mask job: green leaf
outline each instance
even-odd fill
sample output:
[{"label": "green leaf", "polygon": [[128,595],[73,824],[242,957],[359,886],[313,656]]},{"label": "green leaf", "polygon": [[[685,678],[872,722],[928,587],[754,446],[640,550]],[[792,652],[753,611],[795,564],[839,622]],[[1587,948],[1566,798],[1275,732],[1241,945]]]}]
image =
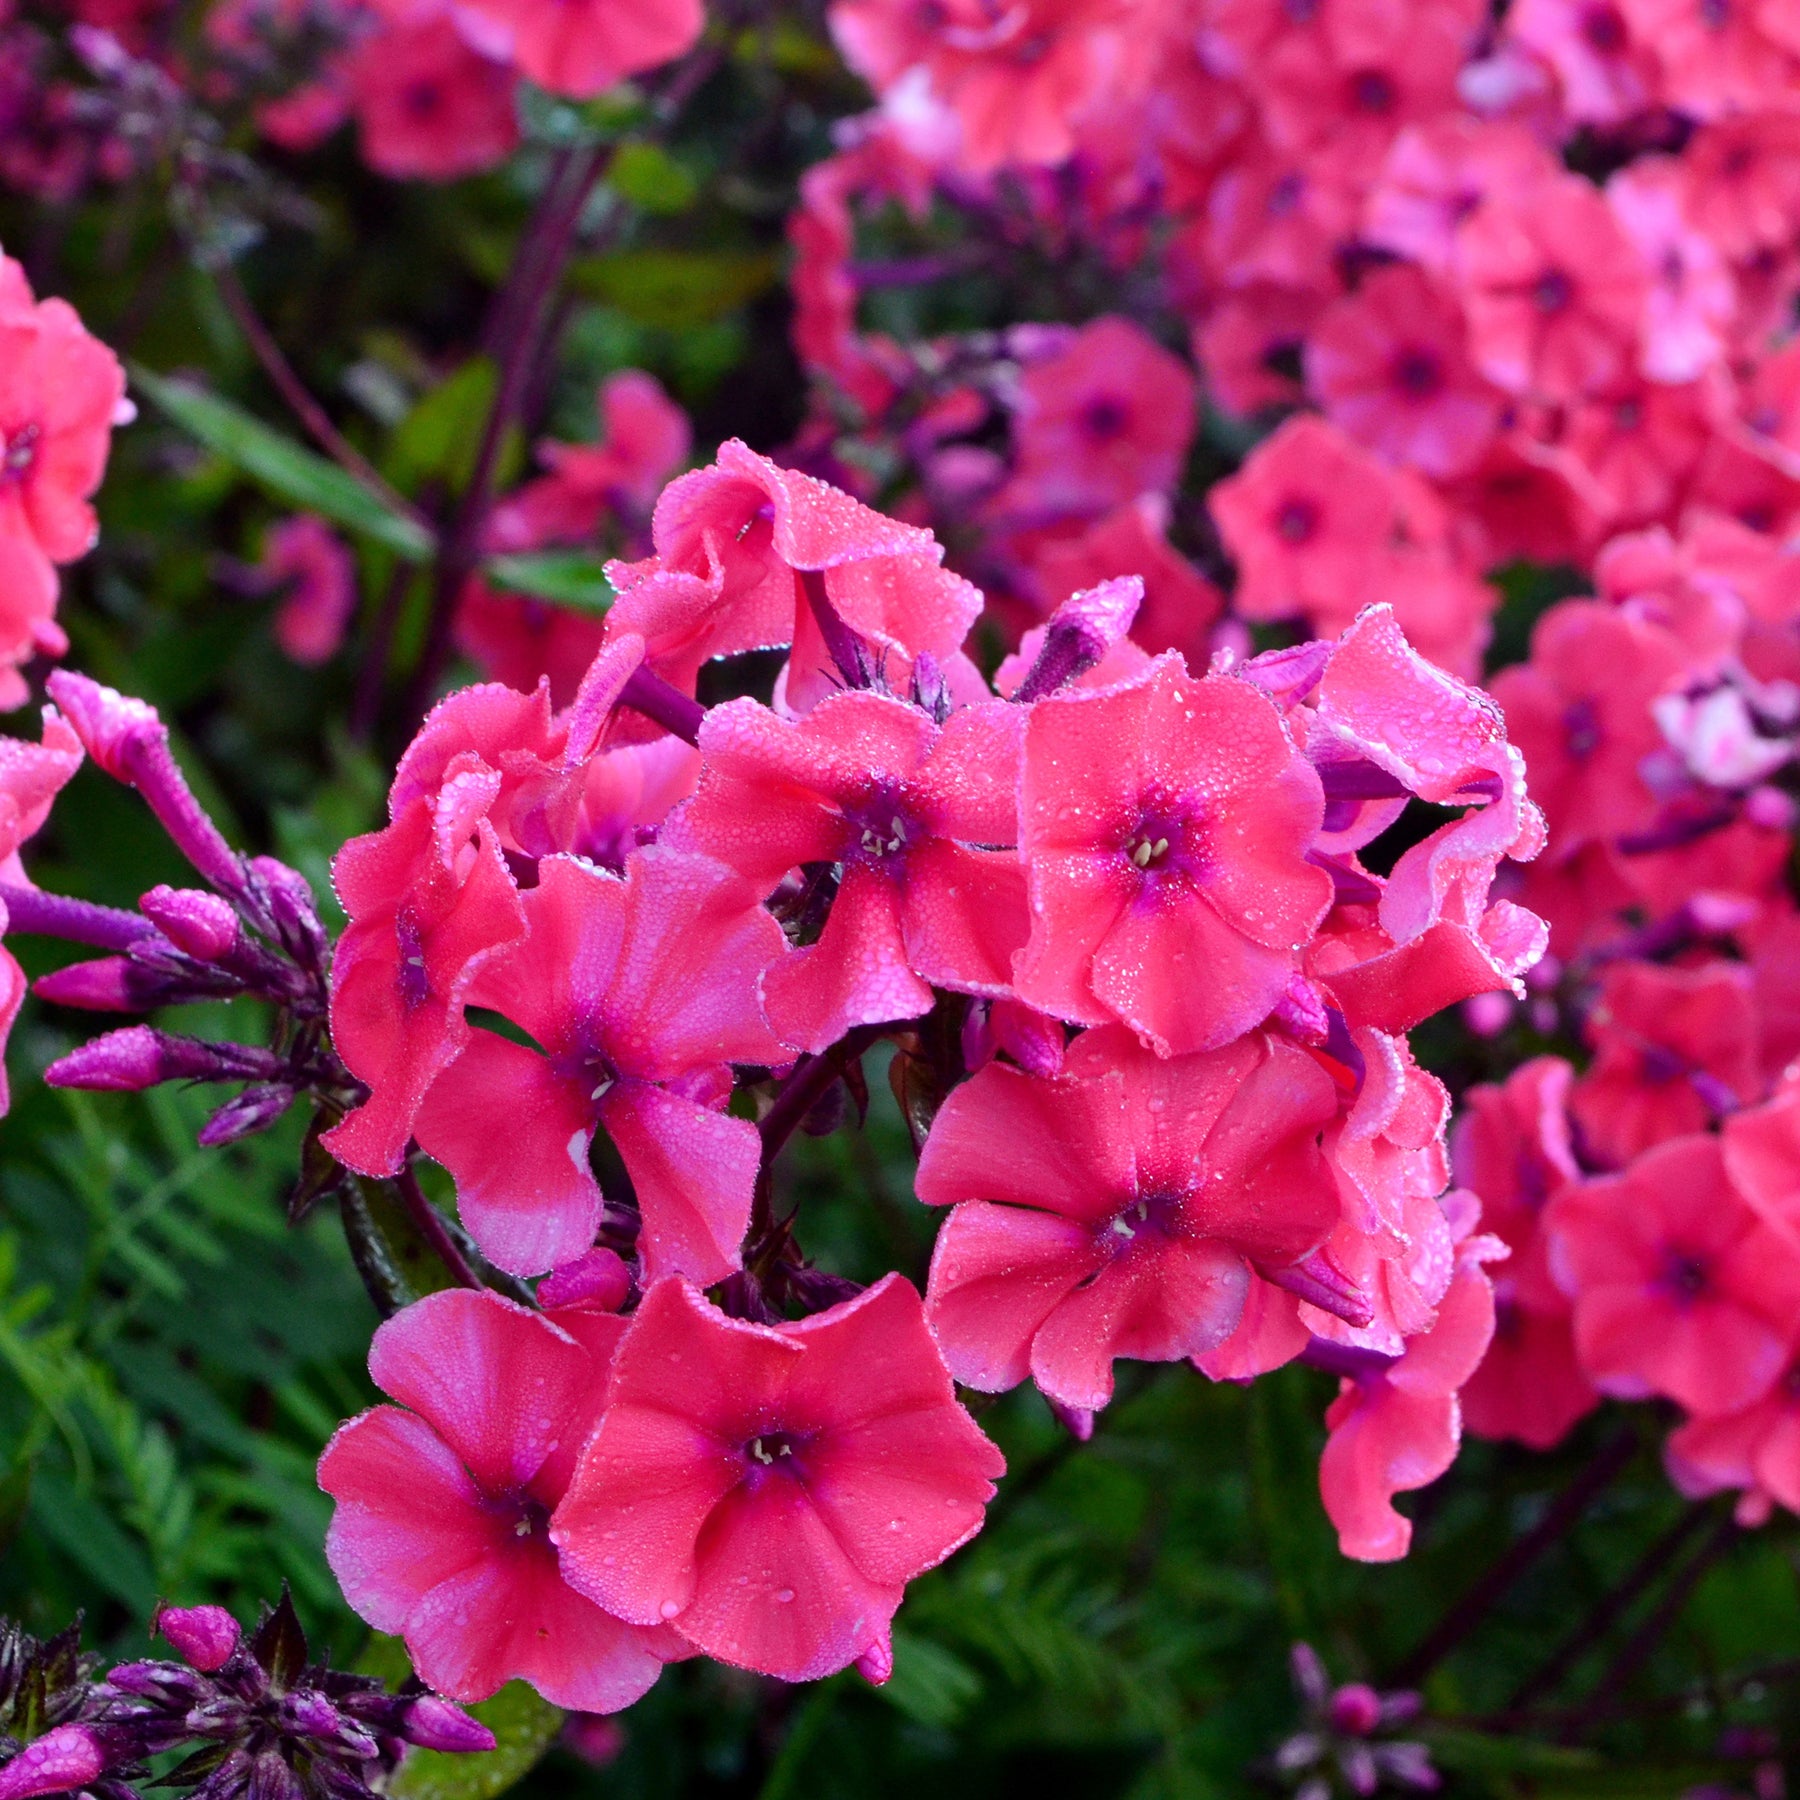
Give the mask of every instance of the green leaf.
[{"label": "green leaf", "polygon": [[773,252],[694,251],[662,248],[641,248],[585,259],[574,265],[570,276],[577,288],[635,318],[675,332],[703,325],[737,310],[771,286],[780,274],[781,258]]},{"label": "green leaf", "polygon": [[982,1690],[981,1677],[964,1660],[934,1641],[903,1630],[893,1634],[894,1667],[890,1679],[876,1692],[917,1724],[936,1729],[948,1729],[956,1724]]},{"label": "green leaf", "polygon": [[511,1788],[540,1760],[560,1729],[564,1715],[522,1681],[513,1681],[491,1699],[465,1709],[489,1727],[498,1742],[493,1752],[454,1754],[417,1750],[410,1752],[389,1784],[388,1792],[398,1800],[491,1800]]},{"label": "green leaf", "polygon": [[693,205],[699,193],[699,183],[693,172],[674,160],[665,149],[649,142],[635,141],[621,145],[614,156],[608,175],[609,184],[620,196],[646,213],[669,215],[683,213]]},{"label": "green leaf", "polygon": [[427,480],[440,479],[457,492],[467,487],[485,421],[493,405],[499,373],[492,359],[479,355],[464,363],[454,374],[422,396],[393,431],[383,471],[395,485],[411,495]]},{"label": "green leaf", "polygon": [[602,559],[581,550],[559,550],[495,557],[486,564],[485,573],[496,586],[576,610],[601,615],[609,609],[616,595],[604,572]]},{"label": "green leaf", "polygon": [[160,375],[134,364],[132,382],[191,435],[282,502],[321,515],[412,560],[424,560],[432,551],[431,535],[419,524],[394,513],[348,473],[190,380]]}]

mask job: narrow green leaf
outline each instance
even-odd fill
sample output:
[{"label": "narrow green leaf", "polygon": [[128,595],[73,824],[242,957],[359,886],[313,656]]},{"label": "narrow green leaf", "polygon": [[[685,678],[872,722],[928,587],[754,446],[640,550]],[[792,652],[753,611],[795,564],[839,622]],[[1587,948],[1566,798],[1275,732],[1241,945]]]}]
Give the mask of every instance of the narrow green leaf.
[{"label": "narrow green leaf", "polygon": [[431,536],[417,523],[394,513],[351,475],[228,402],[186,379],[163,376],[134,364],[132,382],[193,437],[283,502],[321,515],[412,560],[424,560],[432,550]]},{"label": "narrow green leaf", "polygon": [[571,268],[571,281],[581,291],[645,323],[676,332],[691,329],[732,313],[773,285],[779,277],[782,259],[772,252],[702,251],[644,246],[579,260]]},{"label": "narrow green leaf", "polygon": [[459,493],[468,484],[486,416],[491,410],[498,384],[498,369],[491,358],[479,356],[470,359],[439,385],[423,395],[393,431],[383,472],[395,485],[411,495],[426,481],[437,478]]},{"label": "narrow green leaf", "polygon": [[588,552],[577,550],[557,550],[501,556],[489,559],[484,571],[495,586],[572,609],[602,615],[609,609],[616,595],[606,578],[602,560]]}]

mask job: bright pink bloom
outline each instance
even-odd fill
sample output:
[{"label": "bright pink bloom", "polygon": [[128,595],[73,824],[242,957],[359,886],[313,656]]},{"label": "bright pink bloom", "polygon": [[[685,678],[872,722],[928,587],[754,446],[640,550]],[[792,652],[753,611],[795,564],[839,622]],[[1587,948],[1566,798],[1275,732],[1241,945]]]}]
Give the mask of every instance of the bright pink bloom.
[{"label": "bright pink bloom", "polygon": [[1733,262],[1743,264],[1760,252],[1788,245],[1800,198],[1800,117],[1782,110],[1722,117],[1701,127],[1679,159],[1685,185],[1686,212],[1693,226]]},{"label": "bright pink bloom", "polygon": [[1207,500],[1225,543],[1238,563],[1237,611],[1256,620],[1341,613],[1370,592],[1372,574],[1395,525],[1395,503],[1389,471],[1333,424],[1313,415],[1301,414],[1287,421],[1253,450],[1237,473],[1212,488]]},{"label": "bright pink bloom", "polygon": [[1743,1490],[1735,1514],[1740,1525],[1750,1526],[1763,1524],[1775,1503],[1800,1513],[1800,1359],[1792,1359],[1764,1397],[1746,1408],[1729,1413],[1691,1418],[1670,1435],[1664,1446],[1665,1463],[1674,1486],[1688,1498],[1699,1498],[1736,1488]]},{"label": "bright pink bloom", "polygon": [[1458,1393],[1485,1355],[1494,1329],[1493,1289],[1483,1264],[1505,1255],[1504,1245],[1490,1235],[1469,1235],[1476,1209],[1459,1206],[1452,1231],[1461,1226],[1454,1273],[1431,1328],[1408,1340],[1403,1354],[1382,1371],[1347,1379],[1325,1416],[1331,1434],[1320,1462],[1320,1491],[1344,1555],[1363,1561],[1391,1561],[1404,1557],[1410,1545],[1412,1524],[1392,1507],[1393,1494],[1429,1485],[1451,1466],[1460,1443],[1462,1421]]},{"label": "bright pink bloom", "polygon": [[423,6],[394,18],[356,49],[347,73],[366,160],[380,174],[399,178],[454,179],[494,167],[517,146],[518,134],[514,97],[517,77],[511,66],[471,44],[450,8]]},{"label": "bright pink bloom", "polygon": [[1472,564],[1484,568],[1519,558],[1551,563],[1586,563],[1604,534],[1609,508],[1605,495],[1580,463],[1566,452],[1515,428],[1496,439],[1481,465],[1449,490]]},{"label": "bright pink bloom", "polygon": [[1250,683],[1226,675],[1195,680],[1173,654],[1111,690],[1054,696],[1034,706],[1026,730],[1019,841],[1029,888],[1032,936],[1014,964],[1017,993],[1036,1009],[1085,1024],[1121,1019],[1167,1055],[1214,1048],[1260,1023],[1291,983],[1298,955],[1332,902],[1332,878],[1305,859],[1324,812],[1318,777],[1291,742],[1276,706]]},{"label": "bright pink bloom", "polygon": [[1706,381],[1681,386],[1627,379],[1570,407],[1560,447],[1589,474],[1613,525],[1633,528],[1665,519],[1707,448],[1719,400]]},{"label": "bright pink bloom", "polygon": [[648,71],[685,53],[697,40],[705,22],[701,0],[573,0],[470,0],[477,10],[511,33],[513,59],[523,73],[550,93],[586,100],[631,75]]},{"label": "bright pink bloom", "polygon": [[695,791],[701,764],[700,751],[676,737],[666,736],[643,743],[616,745],[594,756],[587,766],[578,815],[563,846],[574,854],[622,875],[628,854],[655,838],[672,809]]},{"label": "bright pink bloom", "polygon": [[842,679],[831,667],[802,579],[816,573],[834,611],[884,665],[890,686],[902,690],[914,659],[925,652],[944,666],[954,658],[981,608],[981,595],[971,584],[941,567],[943,548],[928,530],[884,517],[822,481],[782,467],[733,440],[722,445],[716,463],[671,481],[656,504],[653,525],[656,558],[608,570],[621,594],[608,616],[608,641],[628,632],[644,637],[649,665],[685,692],[692,692],[699,666],[711,658],[762,648],[794,645],[785,698],[799,711]]},{"label": "bright pink bloom", "polygon": [[651,1277],[670,1271],[712,1283],[736,1268],[761,1152],[754,1127],[719,1110],[730,1091],[730,1063],[773,1064],[783,1059],[756,1006],[757,979],[785,950],[781,931],[745,880],[709,860],[655,846],[628,858],[623,881],[565,856],[547,857],[521,901],[526,935],[489,955],[461,992],[463,1003],[495,1010],[530,1034],[536,1049],[478,1030],[426,1095],[414,1126],[420,1145],[456,1176],[459,1211],[483,1252],[501,1268],[532,1275],[584,1252],[594,1241],[604,1203],[588,1159],[596,1127],[605,1127],[632,1178],[643,1220],[641,1252]]},{"label": "bright pink bloom", "polygon": [[829,10],[830,27],[847,61],[884,96],[903,83],[922,80],[927,95],[954,114],[960,125],[959,163],[973,172],[986,173],[1007,164],[1056,164],[1068,158],[1075,147],[1072,125],[1081,112],[1101,96],[1117,101],[1131,60],[1129,34],[1144,32],[1145,6],[1132,0],[1028,0],[1002,9],[981,0],[948,0],[925,9],[902,0],[838,0]]},{"label": "bright pink bloom", "polygon": [[1013,477],[994,503],[999,510],[1031,516],[1067,512],[1097,513],[1135,500],[1140,494],[1173,490],[1194,431],[1195,386],[1192,371],[1129,320],[1107,315],[1079,329],[1052,353],[1027,365],[1019,378],[1015,430],[1017,450]]},{"label": "bright pink bloom", "polygon": [[1647,280],[1641,259],[1600,194],[1583,179],[1559,174],[1520,192],[1494,197],[1465,223],[1457,235],[1456,268],[1465,303],[1471,351],[1476,367],[1509,393],[1566,401],[1602,387],[1634,366]]},{"label": "bright pink bloom", "polygon": [[1481,1199],[1481,1223],[1508,1245],[1512,1253],[1495,1280],[1496,1322],[1493,1343],[1461,1394],[1466,1427],[1479,1437],[1514,1439],[1536,1449],[1549,1449],[1597,1403],[1597,1394],[1576,1361],[1570,1303],[1550,1274],[1542,1220],[1545,1203],[1566,1184],[1580,1178],[1572,1152],[1566,1106],[1573,1069],[1558,1057],[1537,1057],[1522,1065],[1501,1085],[1480,1084],[1469,1090],[1453,1141],[1456,1180]]},{"label": "bright pink bloom", "polygon": [[16,667],[41,650],[60,655],[67,641],[52,621],[57,585],[53,564],[73,561],[91,549],[98,531],[90,499],[105,469],[112,427],[130,417],[123,372],[113,352],[87,332],[73,309],[58,298],[35,303],[19,263],[0,255],[0,614],[0,707],[17,707],[28,697]]},{"label": "bright pink bloom", "polygon": [[687,417],[652,375],[628,369],[606,378],[596,394],[602,435],[598,444],[539,443],[536,454],[550,472],[524,485],[496,508],[488,532],[496,549],[533,549],[547,544],[580,543],[592,537],[610,513],[632,522],[648,513],[661,486],[690,457],[691,431]]},{"label": "bright pink bloom", "polygon": [[602,1605],[644,1625],[666,1622],[708,1656],[792,1681],[816,1679],[886,1650],[890,1623],[908,1581],[937,1564],[978,1531],[1004,1460],[959,1405],[914,1289],[892,1274],[855,1299],[795,1324],[761,1326],[726,1318],[683,1282],[652,1286],[614,1360],[606,1411],[551,1526],[568,1578]]},{"label": "bright pink bloom", "polygon": [[1690,222],[1683,201],[1683,176],[1680,164],[1673,158],[1644,158],[1617,172],[1606,185],[1607,202],[1635,247],[1648,275],[1639,365],[1642,373],[1654,381],[1681,382],[1695,379],[1723,360],[1737,311],[1738,296],[1729,265],[1717,246]]},{"label": "bright pink bloom", "polygon": [[1507,34],[1549,64],[1559,79],[1563,109],[1571,120],[1615,124],[1645,110],[1658,92],[1656,36],[1635,29],[1628,0],[1518,0],[1505,17]]},{"label": "bright pink bloom", "polygon": [[1201,230],[1206,265],[1220,282],[1235,287],[1264,283],[1301,290],[1335,289],[1335,257],[1354,238],[1362,196],[1361,184],[1327,157],[1307,158],[1253,139],[1234,161],[1223,170],[1211,189]]},{"label": "bright pink bloom", "polygon": [[939,1233],[928,1291],[928,1314],[953,1374],[979,1391],[1001,1391],[1027,1378],[1065,1406],[1097,1410],[1112,1397],[1114,1358],[1173,1361],[1211,1350],[1237,1329],[1249,1287],[1251,1262],[1282,1269],[1318,1247],[1339,1217],[1335,1185],[1319,1149],[1319,1132],[1338,1113],[1335,1086],[1316,1060],[1280,1038],[1254,1034],[1202,1054],[1160,1059],[1116,1026],[1083,1034],[1069,1050],[1061,1079],[1045,1080],[993,1063],[953,1092],[937,1116],[921,1157],[916,1190],[924,1202],[955,1207]]},{"label": "bright pink bloom", "polygon": [[1446,279],[1454,273],[1456,233],[1492,196],[1518,192],[1553,167],[1542,147],[1518,124],[1486,122],[1452,111],[1428,123],[1406,128],[1396,140],[1366,204],[1364,234],[1371,243],[1419,263],[1429,274]]},{"label": "bright pink bloom", "polygon": [[1601,1165],[1621,1168],[1655,1143],[1702,1130],[1718,1116],[1755,1097],[1760,1085],[1754,1004],[1748,971],[1741,964],[1717,962],[1695,969],[1665,968],[1633,960],[1610,964],[1585,1029],[1596,1056],[1572,1088],[1572,1106],[1588,1150]]},{"label": "bright pink bloom", "polygon": [[281,603],[275,621],[275,635],[282,649],[296,662],[312,666],[328,661],[340,645],[357,600],[354,564],[348,548],[324,521],[309,514],[282,520],[267,532],[259,571],[277,585]]},{"label": "bright pink bloom", "polygon": [[1397,266],[1376,271],[1352,294],[1326,310],[1308,340],[1305,363],[1308,382],[1326,413],[1356,440],[1386,458],[1441,478],[1462,473],[1479,460],[1497,428],[1500,396],[1470,367],[1459,312],[1414,269]]},{"label": "bright pink bloom", "polygon": [[680,1649],[672,1634],[622,1622],[564,1581],[549,1534],[550,1516],[567,1491],[577,1455],[606,1402],[608,1360],[626,1322],[598,1314],[582,1319],[579,1339],[559,1323],[488,1293],[453,1289],[427,1296],[379,1326],[370,1349],[370,1376],[398,1405],[379,1405],[341,1426],[320,1457],[318,1484],[338,1502],[326,1542],[327,1557],[350,1605],[377,1630],[403,1637],[413,1664],[429,1685],[460,1702],[485,1699],[511,1679],[524,1678],[556,1706],[614,1712],[638,1699]]},{"label": "bright pink bloom", "polygon": [[1274,285],[1257,285],[1229,292],[1210,304],[1193,335],[1194,360],[1205,372],[1209,397],[1230,412],[1246,416],[1267,408],[1297,404],[1302,398],[1301,360],[1304,343],[1328,296]]},{"label": "bright pink bloom", "polygon": [[1639,775],[1639,763],[1662,742],[1650,703],[1685,679],[1687,664],[1680,642],[1660,627],[1593,601],[1568,601],[1547,610],[1533,631],[1531,661],[1499,672],[1491,691],[1505,710],[1509,736],[1525,755],[1533,794],[1549,822],[1553,852],[1561,859],[1592,840],[1611,841],[1646,827],[1655,816],[1656,800]]},{"label": "bright pink bloom", "polygon": [[1790,101],[1800,74],[1792,25],[1786,27],[1787,44],[1781,43],[1779,22],[1784,7],[1749,0],[1617,0],[1638,42],[1653,50],[1660,68],[1660,99],[1680,111],[1703,118],[1729,112],[1779,108]]},{"label": "bright pink bloom", "polygon": [[1574,1303],[1577,1348],[1584,1370],[1603,1392],[1626,1399],[1661,1393],[1695,1412],[1738,1410],[1765,1395],[1780,1372],[1800,1295],[1800,1257],[1774,1227],[1763,1224],[1728,1177],[1717,1137],[1695,1135],[1659,1143],[1624,1172],[1563,1190],[1546,1209],[1552,1269]]},{"label": "bright pink bloom", "polygon": [[669,824],[664,841],[715,856],[740,872],[759,895],[771,892],[792,867],[839,864],[842,873],[820,939],[769,970],[762,984],[763,1005],[776,1035],[794,1048],[822,1051],[854,1025],[917,1017],[932,1006],[932,985],[995,997],[1009,992],[1013,954],[1026,942],[1027,914],[1018,858],[1016,778],[1023,714],[1005,702],[989,701],[956,710],[940,728],[924,710],[886,695],[860,690],[829,695],[800,721],[788,722],[751,699],[713,708],[701,728],[702,771],[697,792]]}]

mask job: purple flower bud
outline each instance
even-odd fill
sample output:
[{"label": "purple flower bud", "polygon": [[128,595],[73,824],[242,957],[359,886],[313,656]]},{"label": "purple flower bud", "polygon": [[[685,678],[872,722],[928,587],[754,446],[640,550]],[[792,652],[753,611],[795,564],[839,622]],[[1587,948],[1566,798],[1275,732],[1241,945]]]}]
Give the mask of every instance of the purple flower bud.
[{"label": "purple flower bud", "polygon": [[44,1074],[47,1085],[105,1091],[138,1091],[173,1079],[210,1081],[278,1077],[288,1072],[282,1059],[269,1051],[230,1043],[213,1043],[162,1032],[141,1024],[102,1035],[51,1064]]},{"label": "purple flower bud", "polygon": [[1346,1783],[1357,1796],[1373,1796],[1380,1784],[1380,1771],[1370,1746],[1359,1742],[1339,1747],[1338,1764]]},{"label": "purple flower bud", "polygon": [[66,1724],[54,1728],[27,1745],[0,1770],[0,1800],[36,1800],[40,1796],[61,1794],[84,1786],[98,1778],[106,1768],[106,1757],[98,1734],[86,1725]]},{"label": "purple flower bud", "polygon": [[198,1132],[197,1141],[201,1147],[220,1147],[270,1128],[283,1116],[296,1098],[297,1090],[292,1084],[257,1082],[215,1111]]},{"label": "purple flower bud", "polygon": [[595,1248],[557,1267],[538,1284],[537,1297],[542,1307],[553,1308],[580,1306],[587,1310],[618,1312],[631,1291],[632,1279],[629,1269],[616,1252],[605,1248]]},{"label": "purple flower bud", "polygon": [[108,950],[126,950],[141,940],[157,935],[149,922],[135,913],[49,892],[28,884],[0,883],[0,905],[6,930],[25,934],[51,936]]},{"label": "purple flower bud", "polygon": [[301,1689],[286,1697],[282,1707],[296,1734],[316,1740],[343,1754],[365,1760],[378,1756],[380,1748],[376,1738],[360,1725],[348,1718],[323,1694],[311,1689]]},{"label": "purple flower bud", "polygon": [[1290,1668],[1295,1685],[1303,1698],[1313,1707],[1323,1707],[1329,1691],[1328,1675],[1320,1658],[1310,1645],[1304,1642],[1295,1642],[1290,1651]]},{"label": "purple flower bud", "polygon": [[1242,663],[1236,671],[1239,677],[1260,688],[1279,703],[1288,706],[1303,700],[1317,685],[1336,648],[1334,642],[1314,640],[1302,644],[1257,655]]},{"label": "purple flower bud", "polygon": [[46,684],[90,756],[105,772],[139,791],[178,848],[211,884],[227,893],[239,893],[244,885],[244,866],[194,796],[168,748],[168,731],[153,707],[138,699],[130,698],[72,671],[56,670]]},{"label": "purple flower bud", "polygon": [[885,1631],[855,1660],[856,1671],[873,1686],[885,1685],[893,1674],[894,1660],[891,1636]]},{"label": "purple flower bud", "polygon": [[211,1687],[199,1674],[178,1664],[161,1661],[139,1661],[117,1665],[106,1677],[104,1686],[107,1690],[178,1706],[185,1712],[210,1695]]},{"label": "purple flower bud", "polygon": [[1053,692],[1097,664],[1128,631],[1143,597],[1144,588],[1141,576],[1118,576],[1067,598],[1058,606],[1047,624],[1037,658],[1014,693],[1014,700],[1025,705]]},{"label": "purple flower bud", "polygon": [[43,1000],[80,1010],[107,1011],[141,1011],[171,1001],[169,990],[176,985],[169,978],[144,969],[125,956],[115,956],[78,963],[38,978],[32,989]]},{"label": "purple flower bud", "polygon": [[1421,1791],[1435,1791],[1441,1784],[1441,1778],[1431,1763],[1427,1747],[1416,1742],[1402,1741],[1379,1746],[1375,1751],[1376,1759],[1382,1771],[1392,1782]]},{"label": "purple flower bud", "polygon": [[1331,1725],[1337,1731],[1360,1737],[1371,1735],[1382,1721],[1382,1706],[1380,1698],[1374,1689],[1365,1683],[1349,1683],[1338,1688],[1331,1696],[1328,1712]]},{"label": "purple flower bud", "polygon": [[496,1739],[491,1730],[457,1706],[434,1695],[423,1695],[406,1710],[398,1731],[407,1741],[426,1749],[451,1753],[488,1752],[496,1747]]},{"label": "purple flower bud", "polygon": [[300,1778],[276,1750],[270,1749],[259,1754],[251,1768],[248,1781],[242,1790],[245,1800],[305,1800],[305,1790]]},{"label": "purple flower bud", "polygon": [[141,896],[140,907],[177,949],[198,961],[212,963],[226,956],[237,942],[241,929],[236,913],[227,901],[203,890],[175,889],[162,884]]},{"label": "purple flower bud", "polygon": [[213,1673],[223,1667],[237,1647],[242,1633],[238,1623],[226,1609],[212,1604],[189,1608],[159,1607],[152,1630],[163,1636],[190,1665],[205,1673]]}]

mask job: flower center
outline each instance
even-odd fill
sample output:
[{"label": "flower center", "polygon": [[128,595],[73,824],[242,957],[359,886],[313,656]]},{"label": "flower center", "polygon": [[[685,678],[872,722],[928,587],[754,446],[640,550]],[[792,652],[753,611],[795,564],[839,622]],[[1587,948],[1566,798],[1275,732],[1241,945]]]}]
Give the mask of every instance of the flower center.
[{"label": "flower center", "polygon": [[1105,1223],[1100,1235],[1114,1254],[1121,1252],[1147,1234],[1175,1235],[1179,1203],[1177,1197],[1163,1194],[1151,1194],[1140,1196]]},{"label": "flower center", "polygon": [[1350,91],[1353,106],[1363,112],[1378,115],[1385,115],[1393,111],[1399,96],[1392,80],[1384,71],[1371,69],[1358,72],[1351,80]]},{"label": "flower center", "polygon": [[858,834],[851,846],[852,854],[880,863],[899,856],[922,834],[915,825],[910,825],[902,810],[891,798],[878,796],[863,808],[846,811],[846,818]]},{"label": "flower center", "polygon": [[1129,426],[1129,410],[1121,400],[1112,396],[1097,396],[1083,408],[1081,416],[1083,428],[1089,437],[1100,442],[1109,442],[1123,435]]},{"label": "flower center", "polygon": [[1434,355],[1422,348],[1410,347],[1398,354],[1393,367],[1394,385],[1409,398],[1424,399],[1435,395],[1443,386],[1441,365]]},{"label": "flower center", "polygon": [[1580,29],[1581,36],[1592,49],[1602,55],[1614,55],[1624,48],[1626,32],[1623,20],[1616,8],[1609,4],[1589,6],[1581,16]]},{"label": "flower center", "polygon": [[1706,1263],[1700,1258],[1672,1249],[1667,1252],[1664,1283],[1678,1299],[1685,1301],[1697,1300],[1709,1287],[1709,1273]]},{"label": "flower center", "polygon": [[1555,314],[1568,308],[1574,298],[1574,286],[1568,275],[1559,269],[1551,269],[1542,273],[1533,285],[1531,295],[1534,304],[1539,311],[1546,314]]},{"label": "flower center", "polygon": [[783,1431],[765,1431],[751,1438],[744,1447],[744,1454],[747,1461],[760,1468],[769,1469],[790,1465],[796,1446],[795,1437]]},{"label": "flower center", "polygon": [[1575,701],[1565,709],[1563,719],[1566,746],[1569,754],[1578,759],[1584,759],[1597,751],[1602,739],[1599,718],[1592,700],[1584,697]]},{"label": "flower center", "polygon": [[37,423],[26,423],[8,438],[0,439],[0,476],[7,480],[22,481],[30,472],[34,464],[41,432]]},{"label": "flower center", "polygon": [[1318,509],[1315,503],[1308,499],[1297,497],[1285,501],[1275,516],[1274,525],[1277,536],[1286,544],[1297,545],[1308,541],[1317,531],[1319,519]]}]

